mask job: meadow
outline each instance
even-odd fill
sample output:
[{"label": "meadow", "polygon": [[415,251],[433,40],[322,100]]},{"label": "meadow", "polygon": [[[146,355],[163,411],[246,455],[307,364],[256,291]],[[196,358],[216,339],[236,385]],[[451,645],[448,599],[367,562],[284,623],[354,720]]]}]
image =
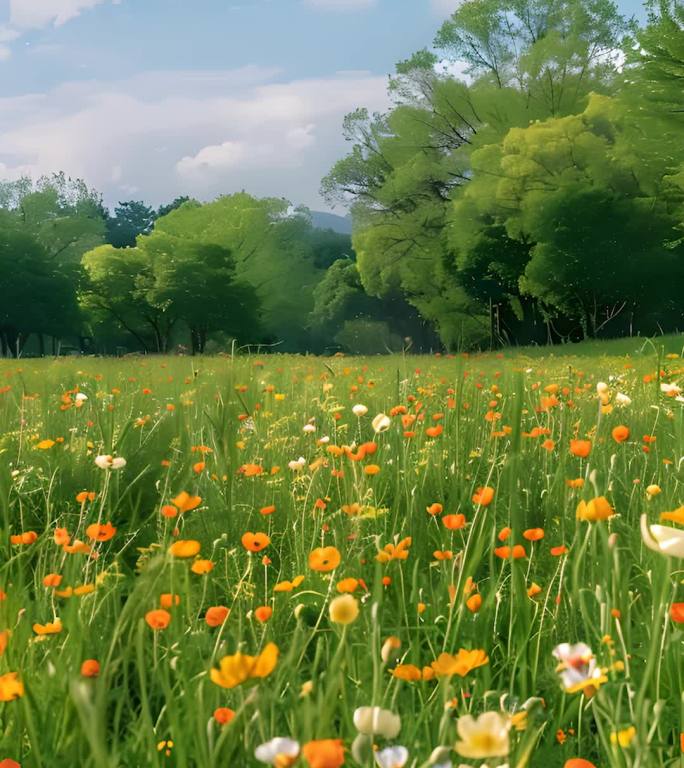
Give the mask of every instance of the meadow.
[{"label": "meadow", "polygon": [[334,768],[341,766],[643,768],[681,765],[684,743],[684,469],[684,366],[681,336],[648,342],[633,340],[549,350],[424,357],[146,357],[0,361],[0,766],[109,768],[139,766]]}]

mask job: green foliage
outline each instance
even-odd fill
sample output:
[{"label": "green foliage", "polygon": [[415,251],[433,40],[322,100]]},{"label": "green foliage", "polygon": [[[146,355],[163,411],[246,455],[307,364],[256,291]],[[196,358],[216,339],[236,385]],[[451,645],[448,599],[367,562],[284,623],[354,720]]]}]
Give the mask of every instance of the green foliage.
[{"label": "green foliage", "polygon": [[135,246],[137,237],[150,232],[154,224],[156,217],[155,211],[141,201],[128,201],[119,203],[114,210],[114,216],[107,218],[107,241],[117,248],[131,247]]}]

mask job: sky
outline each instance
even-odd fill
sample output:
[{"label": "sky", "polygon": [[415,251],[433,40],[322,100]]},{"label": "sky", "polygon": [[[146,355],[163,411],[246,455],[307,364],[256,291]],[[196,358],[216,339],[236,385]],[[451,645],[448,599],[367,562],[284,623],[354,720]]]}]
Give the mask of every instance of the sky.
[{"label": "sky", "polygon": [[[120,200],[139,199],[156,206],[184,193],[203,200],[243,189],[258,196],[276,196],[320,210],[330,210],[319,196],[320,179],[348,149],[340,131],[344,115],[361,105],[378,112],[389,106],[385,87],[396,62],[430,43],[443,20],[454,10],[459,0],[0,0],[0,179],[62,171],[98,189],[110,207]],[[640,0],[618,0],[624,14],[642,16]]]}]

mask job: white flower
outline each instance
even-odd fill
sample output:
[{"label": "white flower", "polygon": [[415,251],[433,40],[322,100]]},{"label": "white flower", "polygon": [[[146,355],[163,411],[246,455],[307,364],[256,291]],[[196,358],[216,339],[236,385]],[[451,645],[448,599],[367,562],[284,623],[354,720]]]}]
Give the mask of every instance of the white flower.
[{"label": "white flower", "polygon": [[366,415],[368,411],[368,409],[365,405],[361,404],[356,404],[352,407],[352,411],[354,415],[360,418]]},{"label": "white flower", "polygon": [[293,765],[299,754],[300,750],[300,746],[298,742],[292,739],[284,737],[276,737],[256,748],[255,753],[256,759],[263,763],[281,768]]},{"label": "white flower", "polygon": [[623,393],[620,392],[616,394],[615,400],[616,404],[620,406],[627,406],[631,405],[632,401],[630,397]]},{"label": "white flower", "polygon": [[323,436],[316,442],[321,445],[325,445],[329,443],[330,441],[330,437],[328,436]]},{"label": "white flower", "polygon": [[662,382],[660,386],[661,392],[663,392],[665,395],[673,397],[681,394],[682,392],[681,388],[677,385],[673,383],[666,383]]},{"label": "white flower", "polygon": [[409,754],[408,750],[403,746],[391,746],[374,753],[376,765],[382,768],[402,768],[408,760]]},{"label": "white flower", "polygon": [[558,659],[559,663],[556,671],[560,673],[562,684],[566,692],[573,693],[593,685],[597,687],[605,680],[602,670],[598,667],[593,653],[590,647],[583,643],[572,644],[562,643],[555,647],[552,652],[554,657]]},{"label": "white flower", "polygon": [[376,706],[374,707],[361,707],[356,709],[353,716],[353,721],[355,726],[360,733],[378,735],[388,739],[396,738],[401,728],[401,721],[399,716],[388,710]]},{"label": "white flower", "polygon": [[510,750],[510,743],[509,732],[511,725],[509,718],[497,712],[485,712],[476,719],[469,714],[458,718],[457,729],[460,739],[455,746],[456,751],[463,757],[479,759],[484,758],[507,756]]},{"label": "white flower", "polygon": [[376,434],[381,433],[389,429],[391,422],[390,417],[383,413],[379,413],[372,421],[372,426]]},{"label": "white flower", "polygon": [[288,468],[293,471],[297,471],[298,472],[303,470],[306,465],[306,459],[303,457],[299,457],[299,459],[288,462]]},{"label": "white flower", "polygon": [[596,385],[596,390],[598,395],[603,395],[607,393],[609,389],[608,385],[604,382],[598,382]]},{"label": "white flower", "polygon": [[122,457],[113,457],[110,455],[100,455],[95,458],[95,464],[102,469],[122,469],[126,464],[126,460]]},{"label": "white flower", "polygon": [[314,433],[316,429],[315,425],[309,423],[303,426],[303,432],[309,434]]},{"label": "white flower", "polygon": [[644,513],[640,518],[642,539],[647,547],[663,555],[684,559],[684,530],[672,528],[673,527],[658,525],[648,525],[647,517]]},{"label": "white flower", "polygon": [[74,397],[75,400],[79,402],[84,402],[88,400],[88,396],[82,392],[78,392]]}]

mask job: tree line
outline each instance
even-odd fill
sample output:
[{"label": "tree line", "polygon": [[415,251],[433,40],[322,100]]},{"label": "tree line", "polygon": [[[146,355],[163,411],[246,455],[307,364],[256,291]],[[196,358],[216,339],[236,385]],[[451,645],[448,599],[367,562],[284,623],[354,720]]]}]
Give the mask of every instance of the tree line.
[{"label": "tree line", "polygon": [[182,196],[156,210],[139,201],[123,201],[110,213],[98,192],[60,173],[38,179],[0,182],[0,266],[5,291],[0,309],[0,348],[3,355],[136,351],[162,353],[181,348],[194,353],[251,345],[301,352],[457,349],[679,331],[684,324],[684,7],[676,0],[648,4],[645,26],[623,17],[611,0],[465,0],[438,32],[433,44],[399,63],[388,84],[393,106],[383,115],[361,108],[346,117],[342,131],[352,147],[322,181],[322,192],[331,204],[351,209],[353,237],[314,227],[310,212],[279,198],[258,199],[242,191],[205,204]]},{"label": "tree line", "polygon": [[684,71],[684,6],[677,0],[649,4],[644,28],[623,17],[610,0],[466,0],[439,30],[432,49],[424,49],[398,65],[389,85],[394,107],[386,114],[370,114],[363,108],[348,116],[343,127],[352,149],[326,176],[322,190],[329,200],[351,206],[354,219],[354,245],[361,282],[371,296],[399,290],[435,328],[447,348],[471,344],[547,343],[595,337],[675,331],[684,328]]}]

